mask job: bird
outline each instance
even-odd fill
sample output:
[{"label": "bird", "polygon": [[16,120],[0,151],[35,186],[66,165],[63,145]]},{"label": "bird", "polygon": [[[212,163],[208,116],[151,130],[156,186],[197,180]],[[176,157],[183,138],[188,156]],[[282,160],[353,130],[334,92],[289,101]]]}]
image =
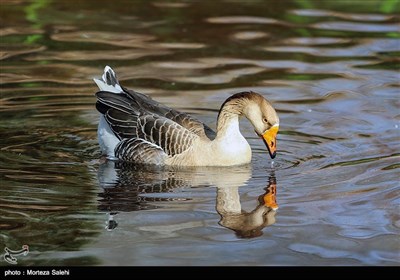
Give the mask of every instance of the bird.
[{"label": "bird", "polygon": [[111,160],[118,160],[138,164],[148,164],[162,166],[230,166],[250,164],[252,155],[251,147],[239,130],[239,118],[243,116],[247,118],[253,126],[256,133],[264,142],[272,159],[276,157],[276,140],[279,127],[279,118],[271,103],[260,94],[252,91],[239,92],[228,97],[221,106],[218,115],[216,132],[194,117],[188,114],[169,107],[154,100],[147,95],[123,87],[119,82],[116,74],[111,67],[106,66],[102,77],[93,79],[100,89],[96,94],[96,109],[101,113],[97,132],[99,144],[102,154]]}]

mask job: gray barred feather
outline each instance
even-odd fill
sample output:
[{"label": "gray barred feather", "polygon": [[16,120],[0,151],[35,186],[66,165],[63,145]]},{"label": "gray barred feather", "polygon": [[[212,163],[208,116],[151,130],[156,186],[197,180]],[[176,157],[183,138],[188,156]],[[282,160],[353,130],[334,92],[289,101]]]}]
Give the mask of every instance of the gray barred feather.
[{"label": "gray barred feather", "polygon": [[180,112],[169,107],[154,100],[148,96],[141,93],[123,88],[126,93],[139,104],[142,109],[150,113],[165,117],[179,124],[190,131],[199,136],[203,138],[207,138],[211,140],[215,138],[216,134],[213,130],[203,123],[196,119],[185,113]]},{"label": "gray barred feather", "polygon": [[[194,118],[186,114],[172,109],[155,101],[149,97],[141,93],[126,89],[121,86],[122,91],[118,92],[100,91],[96,93],[97,99],[96,107],[104,116],[112,131],[121,141],[115,148],[115,156],[125,161],[142,162],[160,164],[168,157],[172,157],[182,153],[191,147],[194,141],[199,138],[213,140],[216,134],[208,127]],[[114,72],[110,67],[107,72],[103,75],[103,79],[108,85],[119,88],[119,84]]]},{"label": "gray barred feather", "polygon": [[163,164],[168,155],[162,150],[162,149],[151,143],[142,139],[134,138],[129,139],[125,139],[120,142],[115,149],[115,153],[116,157],[122,160],[130,162],[135,162],[149,164],[157,164],[155,165]]},{"label": "gray barred feather", "polygon": [[96,93],[97,98],[97,102],[101,103],[101,104],[109,107],[114,108],[129,114],[130,113],[138,113],[137,106],[135,103],[130,100],[126,98],[125,97],[124,99],[125,95],[119,94],[118,95],[114,93],[104,91],[100,91]]}]

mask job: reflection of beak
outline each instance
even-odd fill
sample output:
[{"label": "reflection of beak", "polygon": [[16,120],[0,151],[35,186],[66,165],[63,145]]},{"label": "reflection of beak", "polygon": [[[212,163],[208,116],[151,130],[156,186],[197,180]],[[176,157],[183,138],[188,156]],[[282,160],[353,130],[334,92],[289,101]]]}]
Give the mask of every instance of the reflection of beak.
[{"label": "reflection of beak", "polygon": [[270,155],[272,159],[275,158],[276,154],[276,137],[279,129],[279,125],[277,124],[276,124],[262,134],[262,137],[268,149]]},{"label": "reflection of beak", "polygon": [[268,192],[264,195],[263,199],[264,201],[264,205],[271,208],[271,209],[276,211],[278,209],[278,205],[276,201],[276,186],[275,184],[271,184],[268,188]]}]

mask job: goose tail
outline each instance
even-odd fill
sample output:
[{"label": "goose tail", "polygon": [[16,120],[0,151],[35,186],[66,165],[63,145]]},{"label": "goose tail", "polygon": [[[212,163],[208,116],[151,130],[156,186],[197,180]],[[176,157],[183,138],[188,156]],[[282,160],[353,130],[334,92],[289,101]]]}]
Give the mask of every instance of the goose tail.
[{"label": "goose tail", "polygon": [[116,93],[120,93],[124,92],[124,91],[120,85],[116,75],[114,71],[111,67],[107,66],[104,68],[104,72],[100,80],[95,78],[93,79],[101,91],[106,91]]}]

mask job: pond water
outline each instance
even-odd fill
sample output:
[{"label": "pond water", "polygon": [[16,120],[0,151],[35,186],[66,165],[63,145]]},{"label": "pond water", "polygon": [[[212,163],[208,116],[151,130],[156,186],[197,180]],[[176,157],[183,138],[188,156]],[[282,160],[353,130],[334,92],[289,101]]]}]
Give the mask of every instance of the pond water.
[{"label": "pond water", "polygon": [[[1,58],[0,179],[1,246],[17,250],[27,243],[30,254],[18,257],[19,265],[400,265],[400,179],[399,18],[399,1],[184,1],[174,2],[152,1],[73,1],[42,1],[3,0],[0,9]],[[231,94],[245,90],[258,91],[273,103],[280,117],[277,156],[272,164],[265,147],[246,120],[241,121],[241,130],[253,149],[252,165],[226,168],[148,168],[104,161],[100,157],[96,131],[99,115],[94,107],[97,88],[91,78],[101,76],[105,64],[113,67],[123,85],[146,94],[167,105],[192,114],[214,129],[219,106]],[[8,265],[2,258],[0,265]]]}]

